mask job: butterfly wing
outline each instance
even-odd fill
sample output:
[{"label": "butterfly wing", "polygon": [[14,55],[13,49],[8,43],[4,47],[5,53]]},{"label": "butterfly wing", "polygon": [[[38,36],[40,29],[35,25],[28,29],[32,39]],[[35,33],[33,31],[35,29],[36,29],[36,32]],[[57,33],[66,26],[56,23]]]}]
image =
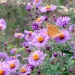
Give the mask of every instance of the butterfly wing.
[{"label": "butterfly wing", "polygon": [[58,27],[52,24],[47,24],[47,31],[48,35],[52,38],[54,38],[58,36],[63,32],[61,31],[60,31]]}]

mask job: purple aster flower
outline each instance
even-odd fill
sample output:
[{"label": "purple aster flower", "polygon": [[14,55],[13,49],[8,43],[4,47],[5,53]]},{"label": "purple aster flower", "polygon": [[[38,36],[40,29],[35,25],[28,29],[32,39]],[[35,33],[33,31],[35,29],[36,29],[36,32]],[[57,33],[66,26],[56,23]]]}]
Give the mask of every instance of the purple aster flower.
[{"label": "purple aster flower", "polygon": [[19,70],[20,64],[20,63],[18,59],[15,59],[7,61],[8,65],[10,68],[11,74],[12,72],[15,73],[18,68]]},{"label": "purple aster flower", "polygon": [[17,28],[16,27],[15,32],[18,32],[20,30]]},{"label": "purple aster flower", "polygon": [[10,70],[8,64],[7,66],[7,62],[0,62],[0,75],[10,75]]},{"label": "purple aster flower", "polygon": [[31,68],[32,72],[35,67],[32,65],[28,64],[28,66]]},{"label": "purple aster flower", "polygon": [[30,11],[32,8],[32,7],[31,3],[28,3],[26,7],[26,10]]},{"label": "purple aster flower", "polygon": [[70,19],[71,18],[64,16],[66,17],[59,17],[56,21],[56,25],[63,26],[65,26],[69,23]]},{"label": "purple aster flower", "polygon": [[0,19],[0,30],[5,30],[6,28],[6,21],[4,19]]},{"label": "purple aster flower", "polygon": [[32,29],[34,30],[38,30],[39,28],[39,24],[36,22],[35,21],[32,25]]},{"label": "purple aster flower", "polygon": [[29,53],[32,51],[30,50],[32,49],[28,48],[25,50]]},{"label": "purple aster flower", "polygon": [[45,21],[48,21],[48,16],[45,16]]},{"label": "purple aster flower", "polygon": [[24,33],[27,34],[32,33],[32,31],[24,30]]},{"label": "purple aster flower", "polygon": [[55,57],[57,57],[58,55],[55,51],[53,55]]},{"label": "purple aster flower", "polygon": [[25,34],[25,41],[29,42],[30,41],[34,38],[36,34],[34,32],[25,30],[24,32]]},{"label": "purple aster flower", "polygon": [[16,38],[24,38],[24,34],[22,33],[15,33],[14,36]]},{"label": "purple aster flower", "polygon": [[10,52],[11,54],[15,54],[17,52],[17,48],[12,48]]},{"label": "purple aster flower", "polygon": [[23,65],[20,70],[20,75],[27,75],[31,73],[31,69],[30,66],[26,65]]},{"label": "purple aster flower", "polygon": [[72,73],[73,71],[72,67],[71,69],[70,67],[69,72]]},{"label": "purple aster flower", "polygon": [[55,59],[53,58],[57,57],[58,53],[56,52],[55,52],[51,55],[53,56],[49,59]]},{"label": "purple aster flower", "polygon": [[62,30],[62,34],[61,34],[55,38],[53,39],[58,43],[64,43],[70,39],[70,35],[68,31],[66,30]]},{"label": "purple aster flower", "polygon": [[74,32],[75,32],[75,24],[71,25],[70,24],[69,31]]},{"label": "purple aster flower", "polygon": [[40,24],[44,22],[47,18],[47,16],[41,16],[35,20],[37,21],[36,22]]},{"label": "purple aster flower", "polygon": [[56,5],[53,5],[49,6],[39,7],[39,9],[41,13],[50,12],[56,10],[57,6]]},{"label": "purple aster flower", "polygon": [[9,56],[4,52],[0,52],[0,59],[3,60],[8,60],[9,58]]},{"label": "purple aster flower", "polygon": [[47,45],[46,48],[48,50],[50,50],[50,45]]},{"label": "purple aster flower", "polygon": [[45,60],[46,54],[45,55],[42,51],[38,50],[30,54],[28,58],[26,59],[28,59],[28,63],[34,66],[38,66],[43,63],[44,58]]},{"label": "purple aster flower", "polygon": [[58,8],[57,7],[56,5],[51,5],[51,9],[49,10],[54,11]]},{"label": "purple aster flower", "polygon": [[39,71],[38,69],[37,74],[40,75],[41,73],[40,69]]},{"label": "purple aster flower", "polygon": [[29,48],[28,43],[29,42],[23,42],[22,45],[23,47],[28,48]]},{"label": "purple aster flower", "polygon": [[37,6],[41,4],[42,2],[42,0],[33,0],[33,5]]},{"label": "purple aster flower", "polygon": [[6,24],[6,21],[4,19],[0,19],[0,23],[3,24],[7,25]]},{"label": "purple aster flower", "polygon": [[44,46],[48,43],[49,37],[46,33],[38,31],[40,32],[35,36],[33,40],[29,42],[29,44],[34,46],[37,47],[46,47]]},{"label": "purple aster flower", "polygon": [[51,55],[53,56],[49,59],[53,59],[59,55],[62,56],[62,53],[64,57],[66,54],[61,52],[55,52]]}]

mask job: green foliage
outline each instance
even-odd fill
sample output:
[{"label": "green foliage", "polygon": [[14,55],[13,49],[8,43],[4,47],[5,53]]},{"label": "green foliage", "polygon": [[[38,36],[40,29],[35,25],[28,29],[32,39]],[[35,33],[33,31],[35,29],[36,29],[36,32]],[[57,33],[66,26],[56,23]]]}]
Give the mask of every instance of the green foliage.
[{"label": "green foliage", "polygon": [[21,6],[17,5],[5,4],[0,4],[0,18],[2,18],[6,19],[7,23],[7,28],[9,28],[5,31],[9,31],[9,29],[14,29],[19,28],[20,30],[21,31],[25,31],[23,30],[28,28],[24,25],[27,24],[27,21],[25,21],[25,17],[26,18],[28,13],[25,9],[25,6],[19,5]]},{"label": "green foliage", "polygon": [[65,4],[65,0],[56,0],[57,3],[61,5],[64,5]]},{"label": "green foliage", "polygon": [[73,24],[75,24],[75,16],[72,16],[71,19]]},{"label": "green foliage", "polygon": [[[42,72],[44,72],[44,75],[70,75],[69,71],[67,69],[71,68],[72,66],[73,68],[73,64],[74,65],[72,61],[73,61],[72,58],[71,58],[64,56],[65,57],[61,56],[59,56],[54,59],[49,59],[51,60],[46,59],[43,65],[45,67],[42,68]],[[58,59],[58,58],[60,58],[59,62]],[[68,65],[68,66],[67,67],[67,65]],[[61,66],[61,67],[60,68],[60,66]],[[72,75],[72,74],[71,73],[71,75]]]}]

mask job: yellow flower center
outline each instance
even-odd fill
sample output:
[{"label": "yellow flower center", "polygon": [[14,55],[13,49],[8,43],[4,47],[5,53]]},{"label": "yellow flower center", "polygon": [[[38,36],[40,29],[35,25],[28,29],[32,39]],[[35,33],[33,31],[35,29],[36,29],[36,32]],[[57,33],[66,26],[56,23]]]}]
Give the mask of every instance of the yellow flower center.
[{"label": "yellow flower center", "polygon": [[21,33],[16,34],[18,35],[19,38],[21,35]]},{"label": "yellow flower center", "polygon": [[65,38],[64,34],[62,34],[64,33],[60,34],[59,38],[61,39],[61,40]]},{"label": "yellow flower center", "polygon": [[39,2],[39,0],[34,0],[37,2]]},{"label": "yellow flower center", "polygon": [[2,28],[2,25],[0,25],[0,28]]},{"label": "yellow flower center", "polygon": [[11,63],[10,66],[11,69],[15,68],[15,64],[13,63]]},{"label": "yellow flower center", "polygon": [[41,18],[37,18],[36,21],[36,22],[40,22],[41,20]]},{"label": "yellow flower center", "polygon": [[4,70],[0,70],[0,75],[4,75]]},{"label": "yellow flower center", "polygon": [[41,36],[39,36],[38,39],[39,42],[43,42],[44,40],[45,39]]},{"label": "yellow flower center", "polygon": [[34,54],[33,57],[34,60],[38,60],[39,59],[39,55],[38,54]]},{"label": "yellow flower center", "polygon": [[21,72],[24,73],[26,72],[26,68],[21,68]]},{"label": "yellow flower center", "polygon": [[46,6],[47,11],[49,8],[50,10],[50,6]]}]

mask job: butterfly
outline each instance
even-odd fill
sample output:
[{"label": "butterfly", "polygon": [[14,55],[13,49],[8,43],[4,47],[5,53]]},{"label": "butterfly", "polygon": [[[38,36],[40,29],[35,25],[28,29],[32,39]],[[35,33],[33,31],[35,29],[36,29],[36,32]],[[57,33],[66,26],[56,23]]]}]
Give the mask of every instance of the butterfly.
[{"label": "butterfly", "polygon": [[47,34],[52,38],[54,38],[61,35],[62,33],[61,29],[60,31],[59,28],[57,26],[49,23],[47,25]]}]

